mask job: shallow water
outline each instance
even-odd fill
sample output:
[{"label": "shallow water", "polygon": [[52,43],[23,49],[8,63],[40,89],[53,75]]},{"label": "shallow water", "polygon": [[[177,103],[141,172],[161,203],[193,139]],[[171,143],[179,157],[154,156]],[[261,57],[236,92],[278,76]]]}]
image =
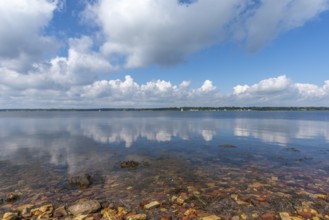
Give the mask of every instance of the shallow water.
[{"label": "shallow water", "polygon": [[[35,204],[40,203],[69,204],[80,198],[90,197],[118,202],[136,208],[142,201],[149,200],[165,201],[179,191],[198,191],[204,199],[217,197],[222,194],[229,195],[235,194],[260,197],[264,195],[287,194],[291,196],[304,194],[329,194],[329,112],[285,112],[281,111],[267,112],[137,112],[42,112],[0,112],[0,198],[5,196],[10,192],[16,191],[21,193],[20,199],[14,204],[0,204],[0,211],[21,204],[31,203]],[[91,174],[93,181],[92,186],[84,191],[68,185],[68,177],[85,173]],[[120,168],[120,161],[132,160],[140,162],[140,167],[130,170]]]}]

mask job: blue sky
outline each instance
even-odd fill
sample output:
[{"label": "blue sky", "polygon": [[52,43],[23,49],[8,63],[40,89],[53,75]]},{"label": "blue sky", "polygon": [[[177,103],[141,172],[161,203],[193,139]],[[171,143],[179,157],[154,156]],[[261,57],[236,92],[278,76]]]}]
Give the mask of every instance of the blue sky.
[{"label": "blue sky", "polygon": [[190,1],[164,0],[80,0],[14,0],[0,2],[0,75],[0,108],[57,108],[124,107],[204,106],[329,106],[329,42],[329,0],[220,0],[202,0]]}]

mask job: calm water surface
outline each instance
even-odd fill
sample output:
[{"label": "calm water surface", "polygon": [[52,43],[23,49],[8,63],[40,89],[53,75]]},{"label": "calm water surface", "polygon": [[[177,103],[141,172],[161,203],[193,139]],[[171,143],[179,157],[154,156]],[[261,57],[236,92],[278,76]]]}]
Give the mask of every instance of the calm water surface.
[{"label": "calm water surface", "polygon": [[[329,183],[329,112],[284,112],[278,111],[268,112],[118,112],[46,112],[0,112],[0,197],[16,190],[22,193],[20,203],[43,201],[66,203],[88,196],[103,198],[119,199],[133,204],[150,197],[162,199],[174,188],[193,187],[203,189],[203,193],[214,193],[209,188],[213,187],[217,191],[248,193],[248,187],[256,182],[272,186],[267,190],[271,192],[296,193],[302,192],[313,193],[328,193]],[[67,178],[78,174],[89,173],[93,179],[92,188],[82,191],[69,186]],[[131,160],[139,161],[141,165],[135,170],[120,169],[120,161]],[[280,184],[271,184],[274,180],[280,180]]]}]

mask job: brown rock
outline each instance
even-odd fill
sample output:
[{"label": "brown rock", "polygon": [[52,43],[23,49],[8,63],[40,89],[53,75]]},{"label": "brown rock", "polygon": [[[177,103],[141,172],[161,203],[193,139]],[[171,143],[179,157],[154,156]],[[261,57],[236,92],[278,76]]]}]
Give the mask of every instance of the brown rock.
[{"label": "brown rock", "polygon": [[131,169],[136,168],[139,166],[139,162],[131,160],[127,160],[129,161],[124,161],[120,162],[120,167],[123,168]]},{"label": "brown rock", "polygon": [[92,182],[91,181],[91,176],[88,174],[81,174],[83,175],[74,176],[69,178],[68,181],[71,186],[77,186],[84,189],[89,187],[90,186]]},{"label": "brown rock", "polygon": [[6,202],[14,202],[19,198],[19,194],[15,193],[10,193],[7,195]]},{"label": "brown rock", "polygon": [[58,208],[54,211],[54,217],[60,218],[58,217],[64,217],[68,215],[67,210],[66,212],[65,206],[62,206]]},{"label": "brown rock", "polygon": [[6,212],[3,216],[2,220],[14,220],[18,219],[18,217],[17,213],[10,212]]},{"label": "brown rock", "polygon": [[69,212],[76,216],[80,214],[84,215],[96,212],[101,209],[101,207],[100,203],[96,200],[81,200],[79,201],[73,205],[69,206],[68,209]]},{"label": "brown rock", "polygon": [[258,202],[265,202],[266,201],[266,197],[261,197],[257,198]]},{"label": "brown rock", "polygon": [[262,220],[275,220],[275,215],[270,213],[266,213],[262,215]]},{"label": "brown rock", "polygon": [[161,217],[161,220],[172,220],[172,217],[170,216],[165,216]]},{"label": "brown rock", "polygon": [[101,220],[102,218],[103,217],[101,213],[97,213],[93,215],[93,216],[95,220]]},{"label": "brown rock", "polygon": [[306,219],[311,219],[312,217],[312,213],[311,212],[301,211],[297,213],[299,214],[299,215]]},{"label": "brown rock", "polygon": [[101,202],[101,207],[104,208],[108,208],[110,204],[108,201],[103,201],[105,202]]}]

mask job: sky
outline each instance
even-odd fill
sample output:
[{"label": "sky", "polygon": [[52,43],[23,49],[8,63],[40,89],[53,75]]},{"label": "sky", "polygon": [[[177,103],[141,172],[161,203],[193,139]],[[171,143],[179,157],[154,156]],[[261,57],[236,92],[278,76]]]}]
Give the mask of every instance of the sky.
[{"label": "sky", "polygon": [[21,108],[123,108],[202,106],[329,106],[329,0],[153,0],[0,0],[0,109]]}]

